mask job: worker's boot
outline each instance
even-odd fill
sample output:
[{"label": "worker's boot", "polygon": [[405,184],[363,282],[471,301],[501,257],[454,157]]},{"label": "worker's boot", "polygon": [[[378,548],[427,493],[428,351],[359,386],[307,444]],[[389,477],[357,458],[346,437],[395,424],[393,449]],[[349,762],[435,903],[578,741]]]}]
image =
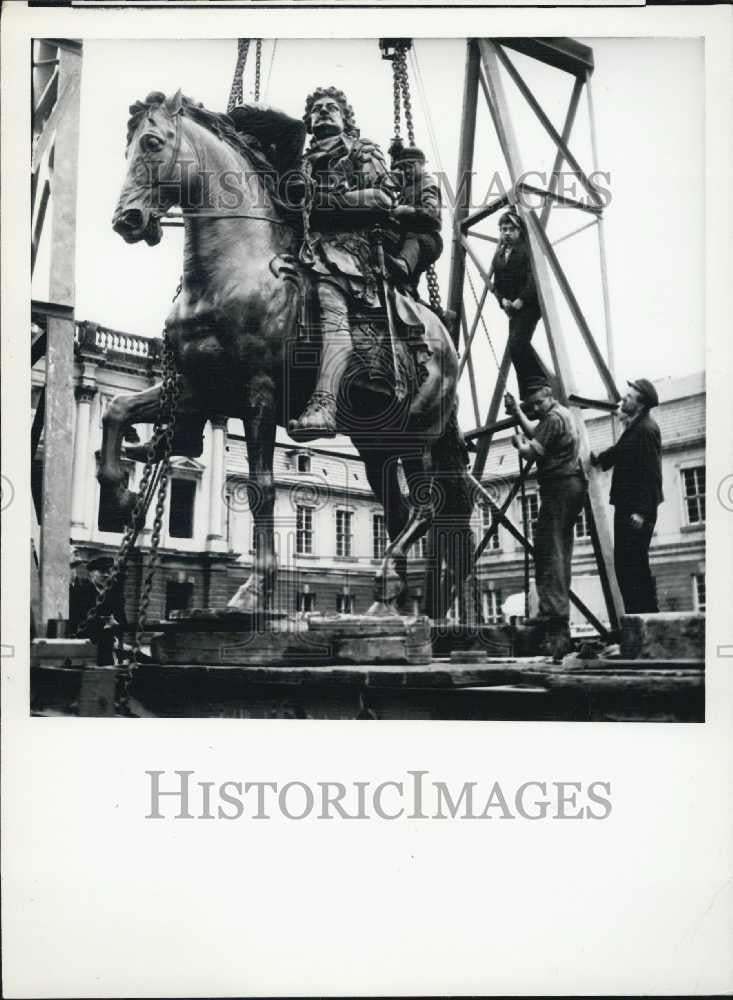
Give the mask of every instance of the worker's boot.
[{"label": "worker's boot", "polygon": [[559,616],[550,619],[549,623],[547,641],[547,655],[551,656],[554,663],[561,663],[565,656],[574,651],[574,646],[570,635],[568,618]]}]

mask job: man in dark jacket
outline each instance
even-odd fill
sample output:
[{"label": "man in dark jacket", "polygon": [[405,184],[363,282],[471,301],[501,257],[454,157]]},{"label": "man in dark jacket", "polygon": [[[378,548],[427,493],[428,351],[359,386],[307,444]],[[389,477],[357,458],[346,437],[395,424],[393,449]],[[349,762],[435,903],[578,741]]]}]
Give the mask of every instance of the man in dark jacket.
[{"label": "man in dark jacket", "polygon": [[546,379],[545,369],[531,344],[531,340],[541,313],[531,266],[531,261],[523,223],[516,211],[510,210],[502,215],[499,221],[500,242],[492,264],[491,288],[501,307],[509,318],[509,347],[511,359],[516,372],[520,395],[523,400],[527,394],[529,384]]},{"label": "man in dark jacket", "polygon": [[648,412],[658,404],[658,395],[652,383],[645,378],[628,383],[629,390],[619,406],[627,426],[616,444],[596,456],[591,453],[591,462],[605,469],[613,468],[610,502],[615,507],[614,526],[614,560],[617,579],[627,613],[658,612],[654,583],[649,566],[649,548],[656,522],[658,505],[663,501],[661,463],[661,438],[659,428]]},{"label": "man in dark jacket", "polygon": [[441,224],[441,196],[438,184],[426,168],[424,152],[414,146],[404,146],[400,140],[394,140],[390,148],[391,166],[400,183],[399,203],[392,213],[400,227],[401,243],[394,256],[388,257],[388,262],[398,283],[416,286],[422,273],[439,258],[443,248],[440,232]]},{"label": "man in dark jacket", "polygon": [[121,640],[128,623],[125,610],[122,581],[118,580],[114,583],[107,594],[97,616],[88,626],[84,627],[89,613],[95,606],[97,600],[105,585],[113,566],[112,556],[98,555],[87,562],[88,579],[77,580],[70,589],[70,603],[69,618],[72,634],[77,633],[83,638],[88,638],[97,645],[98,655],[98,665],[110,665],[115,663],[114,649],[115,639]]}]

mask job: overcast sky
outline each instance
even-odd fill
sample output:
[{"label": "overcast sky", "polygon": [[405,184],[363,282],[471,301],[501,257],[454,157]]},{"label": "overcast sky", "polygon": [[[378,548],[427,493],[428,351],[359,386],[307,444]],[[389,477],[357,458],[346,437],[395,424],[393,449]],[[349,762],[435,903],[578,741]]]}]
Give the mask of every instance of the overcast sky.
[{"label": "overcast sky", "polygon": [[[703,369],[703,49],[699,40],[588,39],[596,57],[593,81],[600,169],[610,174],[611,199],[605,221],[617,377],[662,378]],[[84,41],[77,249],[77,317],[145,336],[159,335],[181,270],[181,232],[168,228],[160,246],[127,245],[111,230],[110,221],[124,175],[125,130],[129,104],[155,89],[171,93],[178,88],[213,109],[225,109],[236,56],[236,41]],[[270,72],[274,43],[266,40],[263,49],[263,86],[267,102],[300,117],[305,97],[316,85],[337,84],[348,93],[363,135],[387,147],[392,131],[391,73],[374,40],[278,41]],[[413,79],[417,139],[436,170],[440,163],[455,187],[466,44],[458,40],[417,40],[415,49],[439,148],[431,144],[421,95]],[[599,342],[604,343],[596,232],[592,229],[559,245],[558,252]],[[512,57],[559,130],[573,79],[517,55]],[[549,170],[554,155],[551,144],[508,84],[525,169]],[[479,112],[475,191],[479,200],[497,172],[506,184],[507,175],[486,109]],[[483,331],[476,341],[475,357],[482,410],[486,407],[497,367]],[[582,390],[599,391],[571,322],[561,313]],[[570,147],[581,163],[591,170],[586,105],[581,106]],[[581,225],[589,218],[573,210],[555,211],[549,229],[552,240]],[[485,315],[496,354],[500,355],[506,336],[506,320],[492,301]],[[446,296],[450,239],[439,268],[442,295]],[[44,299],[43,259],[39,257],[34,295]],[[474,424],[465,386],[462,395],[462,424]],[[251,91],[255,55],[252,47],[244,85]],[[487,267],[493,250],[490,243],[476,242]],[[444,213],[444,230],[447,237],[451,215]],[[494,222],[483,231],[496,233]]]}]

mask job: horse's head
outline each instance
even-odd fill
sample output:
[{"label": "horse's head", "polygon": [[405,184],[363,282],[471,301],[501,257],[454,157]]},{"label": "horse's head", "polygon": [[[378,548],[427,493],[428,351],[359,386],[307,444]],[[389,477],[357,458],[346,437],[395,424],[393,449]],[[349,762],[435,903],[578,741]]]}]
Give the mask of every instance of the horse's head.
[{"label": "horse's head", "polygon": [[130,244],[144,239],[151,246],[159,243],[162,235],[160,217],[179,201],[182,173],[178,160],[181,143],[181,116],[183,109],[183,99],[180,90],[168,99],[160,92],[150,93],[146,99],[131,106],[127,138],[127,172],[112,222],[113,228]]}]

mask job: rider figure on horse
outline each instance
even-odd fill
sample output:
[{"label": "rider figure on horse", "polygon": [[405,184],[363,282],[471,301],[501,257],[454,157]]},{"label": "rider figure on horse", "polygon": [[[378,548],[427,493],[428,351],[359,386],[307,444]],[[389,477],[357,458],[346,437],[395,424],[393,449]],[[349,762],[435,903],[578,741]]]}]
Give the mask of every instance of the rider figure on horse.
[{"label": "rider figure on horse", "polygon": [[379,308],[378,277],[374,269],[369,234],[376,223],[384,221],[397,202],[398,187],[377,144],[359,137],[352,109],[342,91],[329,87],[317,89],[307,98],[304,117],[307,132],[314,136],[304,155],[304,171],[310,182],[310,205],[309,232],[303,252],[315,283],[322,341],[321,362],[316,387],[300,417],[289,422],[288,431],[298,442],[335,435],[339,387],[350,358],[352,348],[349,315],[350,302],[367,310]]}]

